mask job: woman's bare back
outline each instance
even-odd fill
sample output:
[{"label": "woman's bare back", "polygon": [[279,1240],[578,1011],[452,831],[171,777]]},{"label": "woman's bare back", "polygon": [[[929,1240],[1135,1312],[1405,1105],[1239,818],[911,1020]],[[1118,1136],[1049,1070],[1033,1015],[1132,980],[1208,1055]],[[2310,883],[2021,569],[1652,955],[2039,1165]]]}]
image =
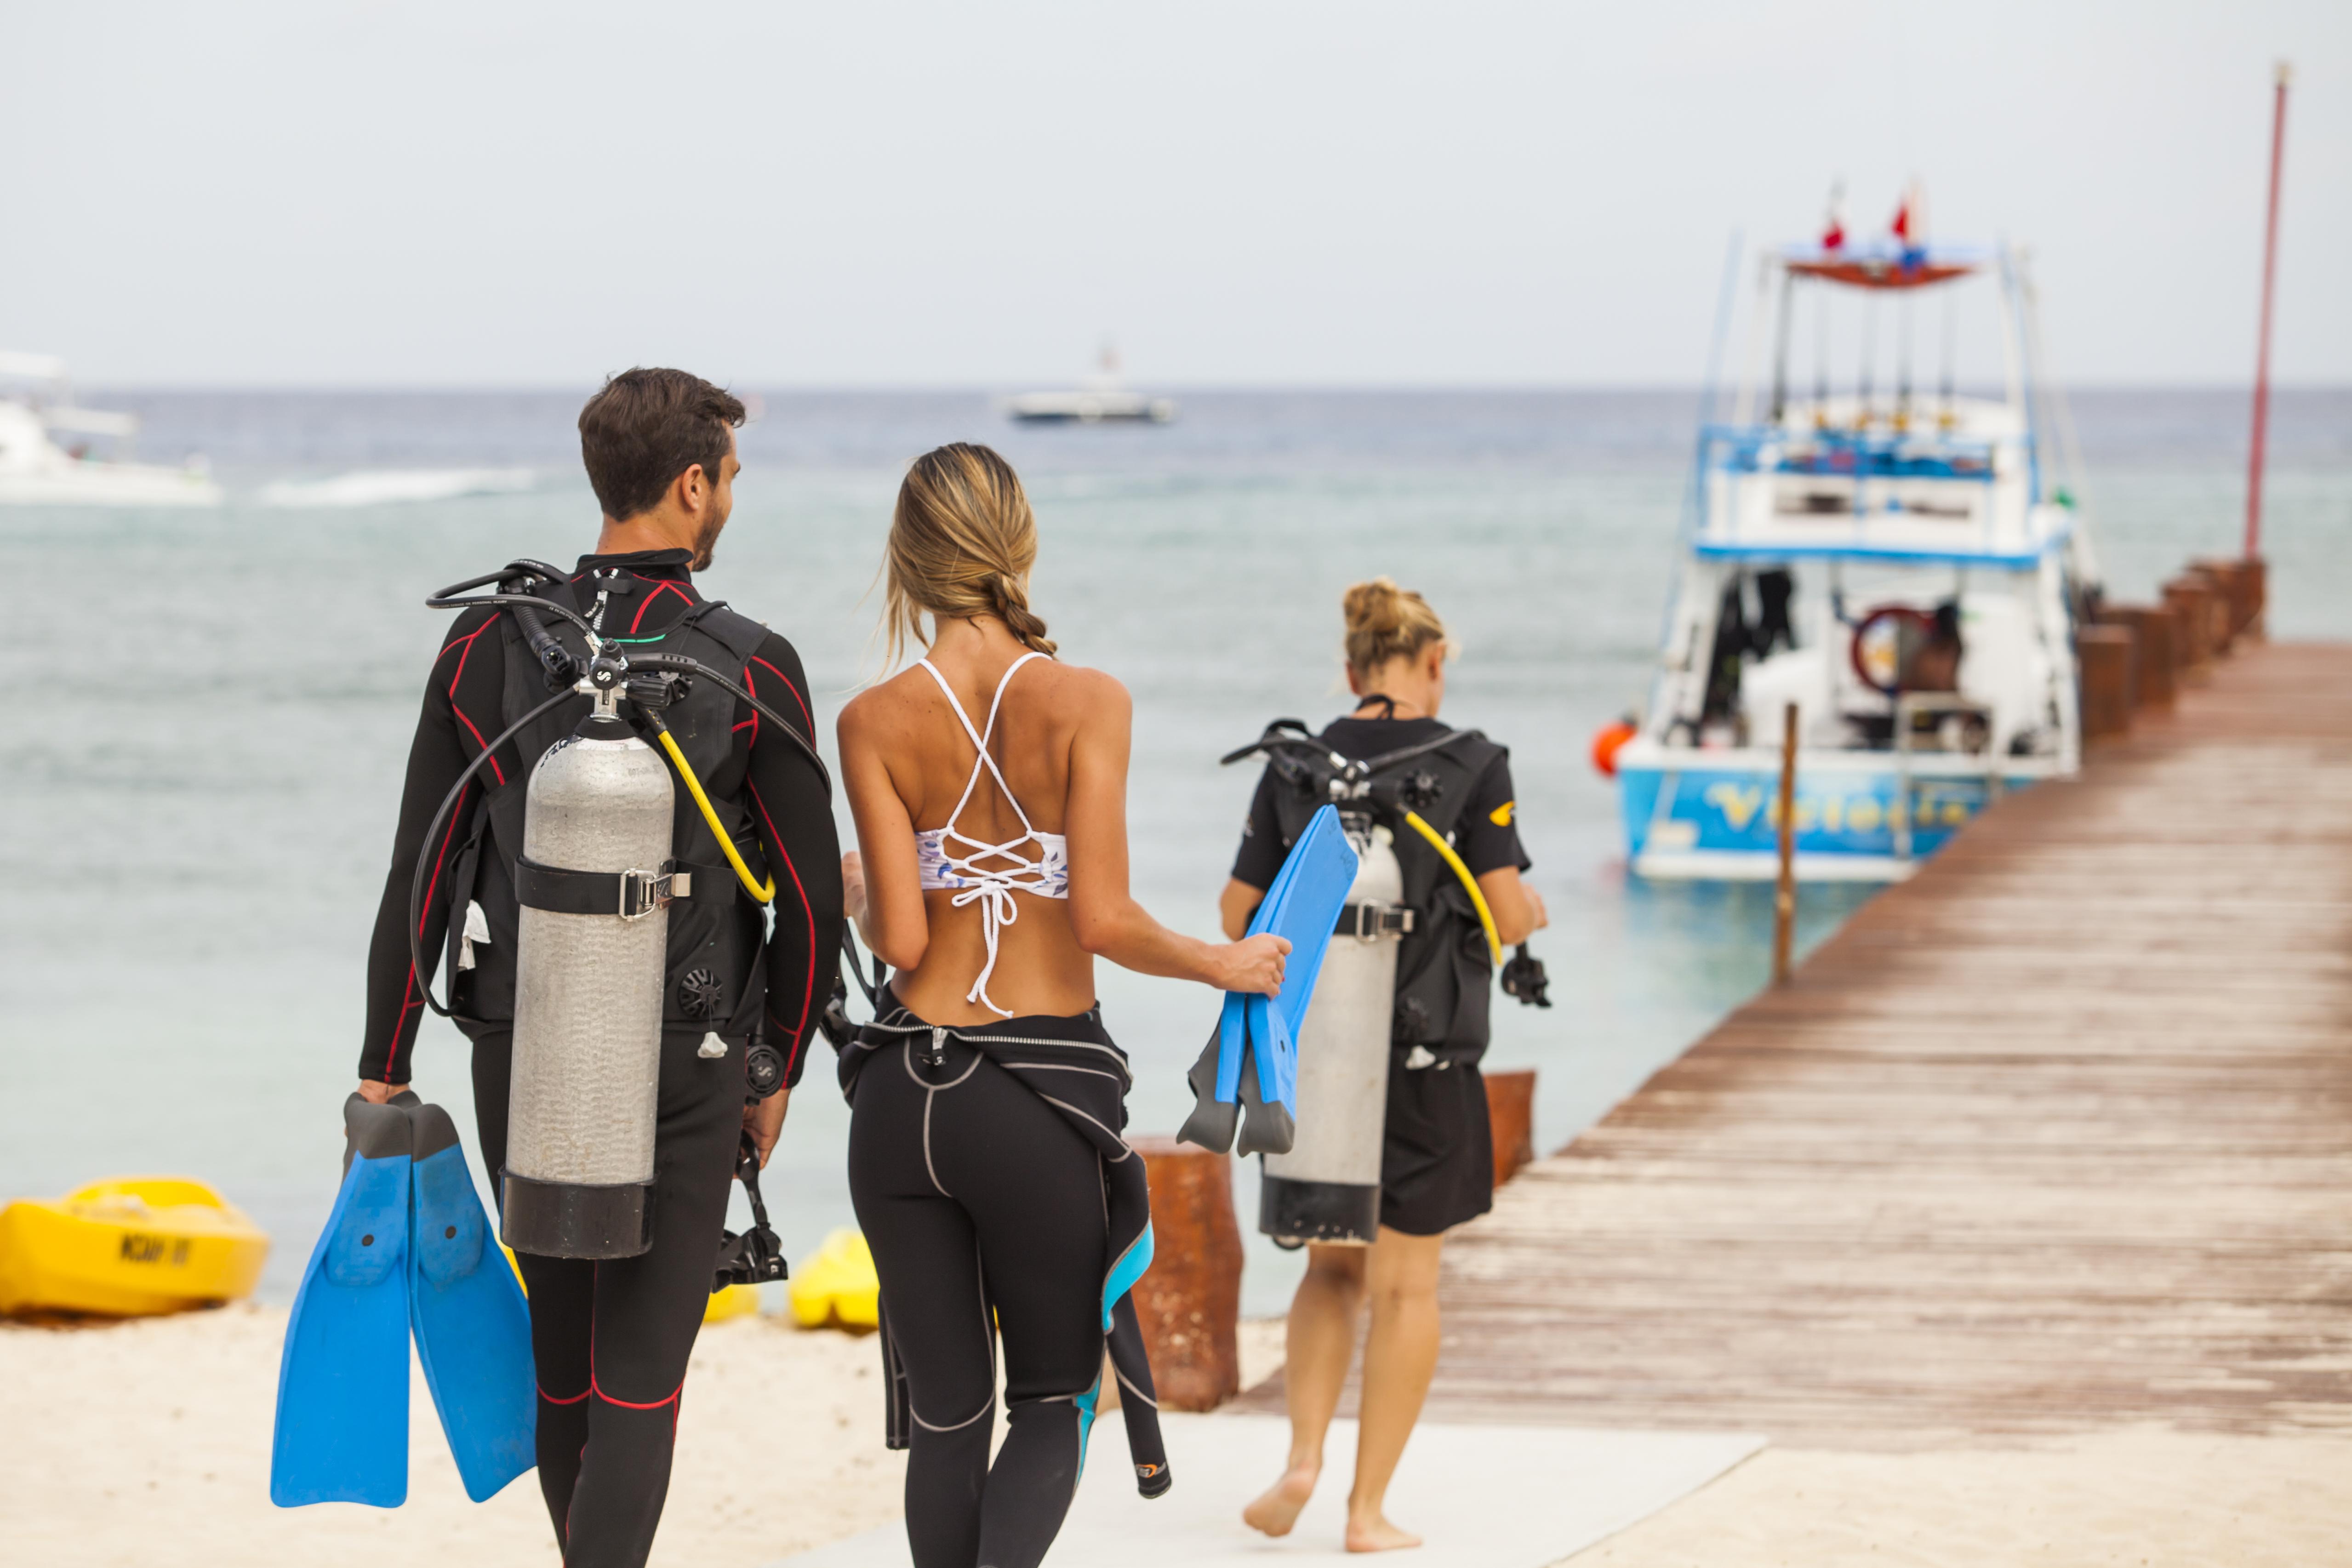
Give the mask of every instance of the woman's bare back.
[{"label": "woman's bare back", "polygon": [[[870,888],[913,876],[916,833],[952,828],[948,853],[990,871],[1015,870],[1014,861],[1037,864],[1045,852],[1027,833],[1061,836],[1068,824],[1074,746],[1087,709],[1099,701],[1109,677],[1036,657],[1022,664],[997,696],[999,684],[1027,650],[1005,637],[963,640],[931,655],[940,681],[918,664],[855,699],[842,716],[845,763],[852,740],[879,762],[908,823],[903,865],[896,855],[865,868]],[[987,995],[1012,1014],[1070,1014],[1087,1010],[1095,1001],[1092,957],[1077,942],[1067,901],[1017,890],[1011,894],[1013,919],[1002,925]],[[957,889],[935,888],[921,892],[929,938],[918,963],[893,979],[898,998],[921,1018],[947,1025],[992,1021],[1001,1016],[969,993],[988,961],[983,911],[978,899],[956,907]],[[940,685],[943,679],[975,730],[986,732],[995,769],[979,767],[972,741]],[[1004,854],[985,855],[973,843],[1008,845]]]}]

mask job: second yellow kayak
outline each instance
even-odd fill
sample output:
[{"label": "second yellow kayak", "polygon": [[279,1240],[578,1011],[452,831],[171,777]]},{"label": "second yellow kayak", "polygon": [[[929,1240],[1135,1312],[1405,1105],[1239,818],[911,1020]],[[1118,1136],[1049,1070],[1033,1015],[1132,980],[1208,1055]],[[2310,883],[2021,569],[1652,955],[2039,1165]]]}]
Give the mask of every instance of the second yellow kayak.
[{"label": "second yellow kayak", "polygon": [[252,1292],[270,1248],[268,1235],[206,1184],[179,1176],[126,1176],[93,1183],[58,1199],[19,1199],[0,1211],[0,1312],[56,1312],[128,1316],[166,1313],[239,1299]]},{"label": "second yellow kayak", "polygon": [[793,1318],[803,1327],[837,1326],[856,1330],[874,1329],[878,1324],[878,1280],[870,1249],[860,1232],[845,1227],[829,1233],[816,1252],[795,1266],[788,1286]]}]

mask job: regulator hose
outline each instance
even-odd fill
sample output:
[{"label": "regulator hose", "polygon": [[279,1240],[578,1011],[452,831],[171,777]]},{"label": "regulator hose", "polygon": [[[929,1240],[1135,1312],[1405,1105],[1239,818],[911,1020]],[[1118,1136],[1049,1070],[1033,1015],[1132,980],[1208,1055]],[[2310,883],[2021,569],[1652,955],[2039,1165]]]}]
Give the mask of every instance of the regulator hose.
[{"label": "regulator hose", "polygon": [[680,775],[709,828],[745,890],[756,903],[764,906],[772,901],[776,891],[776,883],[772,875],[764,886],[754,879],[719,818],[701,784],[665,722],[652,710],[642,710],[656,739]]},{"label": "regulator hose", "polygon": [[423,904],[428,871],[438,864],[425,851],[436,840],[462,791],[498,749],[526,726],[575,695],[570,688],[548,698],[486,745],[448,791],[435,815],[421,843],[413,879],[407,933],[411,951],[413,973],[424,999],[432,1011],[443,1017],[452,1017],[451,1010],[434,997],[431,981],[434,970],[425,967],[422,943]]},{"label": "regulator hose", "polygon": [[1426,840],[1456,875],[1471,899],[1486,939],[1493,963],[1499,967],[1503,963],[1503,949],[1491,911],[1477,882],[1451,845],[1415,811],[1406,808],[1402,811],[1404,821]]}]

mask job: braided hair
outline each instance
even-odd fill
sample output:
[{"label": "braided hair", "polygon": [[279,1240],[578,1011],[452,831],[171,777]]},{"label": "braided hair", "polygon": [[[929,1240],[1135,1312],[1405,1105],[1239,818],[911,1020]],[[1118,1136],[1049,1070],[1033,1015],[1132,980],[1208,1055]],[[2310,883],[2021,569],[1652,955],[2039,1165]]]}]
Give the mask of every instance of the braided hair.
[{"label": "braided hair", "polygon": [[1027,582],[1037,552],[1034,517],[1016,474],[1000,455],[983,444],[957,443],[937,448],[914,461],[899,490],[886,550],[886,622],[892,664],[908,642],[929,645],[921,618],[928,612],[935,621],[990,615],[1001,620],[1025,646],[1051,656],[1057,647],[1028,601]]}]

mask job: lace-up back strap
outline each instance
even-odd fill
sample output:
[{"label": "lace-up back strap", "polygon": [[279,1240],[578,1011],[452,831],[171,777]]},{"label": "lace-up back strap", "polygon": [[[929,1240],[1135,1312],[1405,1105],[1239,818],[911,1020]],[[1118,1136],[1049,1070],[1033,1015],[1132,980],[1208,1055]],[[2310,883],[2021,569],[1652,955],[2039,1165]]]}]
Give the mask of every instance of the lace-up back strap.
[{"label": "lace-up back strap", "polygon": [[[1018,920],[1017,892],[1049,898],[1067,898],[1068,883],[1066,836],[1036,831],[988,748],[1005,692],[1014,673],[1030,661],[1046,656],[1033,650],[1008,666],[994,690],[984,727],[975,727],[950,684],[927,657],[918,662],[940,688],[978,754],[963,790],[943,828],[917,831],[919,881],[924,889],[958,889],[951,905],[959,908],[977,903],[982,912],[987,958],[965,999],[981,1003],[1003,1017],[1014,1016],[987,995],[986,985],[996,964],[1001,929]],[[1021,822],[1024,832],[1001,843],[963,835],[956,826],[984,773],[991,775]],[[1032,843],[1039,854],[1034,861],[1016,852]]]}]

